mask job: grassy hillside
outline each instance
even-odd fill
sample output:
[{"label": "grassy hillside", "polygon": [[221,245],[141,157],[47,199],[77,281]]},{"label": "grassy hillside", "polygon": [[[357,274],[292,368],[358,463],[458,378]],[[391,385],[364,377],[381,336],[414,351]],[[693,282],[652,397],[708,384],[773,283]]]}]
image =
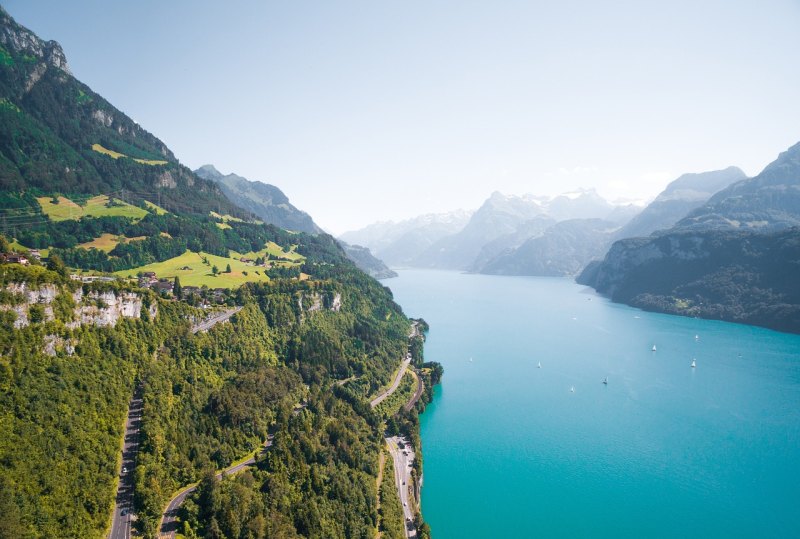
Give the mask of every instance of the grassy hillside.
[{"label": "grassy hillside", "polygon": [[106,195],[100,195],[87,199],[84,204],[79,204],[63,196],[57,196],[58,204],[53,203],[53,197],[37,197],[38,202],[44,214],[53,221],[76,220],[86,217],[123,217],[137,221],[142,219],[148,214],[147,210],[130,205],[117,198],[111,198]]},{"label": "grassy hillside", "polygon": [[[211,288],[236,288],[247,282],[270,281],[265,268],[256,267],[241,262],[236,258],[223,257],[201,252],[197,253],[186,251],[182,255],[160,262],[116,272],[117,277],[134,277],[141,272],[155,272],[159,278],[170,278],[179,277],[182,286],[207,286]],[[231,268],[231,273],[224,273],[228,264]],[[212,270],[215,265],[219,272],[215,275]]]}]

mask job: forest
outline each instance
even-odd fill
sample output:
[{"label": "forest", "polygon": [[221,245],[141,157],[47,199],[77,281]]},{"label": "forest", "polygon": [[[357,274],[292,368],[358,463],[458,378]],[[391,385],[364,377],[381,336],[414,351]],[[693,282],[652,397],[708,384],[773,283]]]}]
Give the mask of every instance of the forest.
[{"label": "forest", "polygon": [[[321,272],[310,281],[276,279],[268,283],[250,283],[236,290],[234,300],[244,307],[231,321],[194,336],[189,330],[189,321],[199,310],[181,301],[162,299],[145,290],[130,288],[158,305],[158,317],[120,321],[115,327],[73,326],[58,318],[17,329],[6,323],[0,329],[0,461],[2,482],[0,537],[101,537],[109,522],[125,408],[134,388],[141,385],[144,395],[142,442],[135,472],[138,525],[144,537],[155,537],[163,505],[180,486],[199,480],[202,486],[181,512],[186,537],[373,537],[378,525],[376,473],[383,440],[383,419],[369,408],[366,398],[387,382],[408,348],[409,323],[387,289],[352,266],[310,265]],[[0,264],[0,284],[23,281],[36,285],[53,284],[66,296],[77,284],[48,268]],[[259,457],[257,466],[236,477],[215,483],[207,478],[211,472],[260,450],[268,436],[274,437],[271,448]],[[61,348],[52,357],[42,350],[48,334],[76,343],[72,355]],[[322,309],[311,311],[302,298],[317,294],[323,298]],[[332,295],[341,295],[342,309],[332,310]],[[334,380],[356,377],[346,388],[333,384]],[[119,282],[82,286],[127,287]],[[20,300],[6,294],[5,304]],[[13,313],[0,311],[11,322]],[[413,425],[412,413],[403,424]]]}]

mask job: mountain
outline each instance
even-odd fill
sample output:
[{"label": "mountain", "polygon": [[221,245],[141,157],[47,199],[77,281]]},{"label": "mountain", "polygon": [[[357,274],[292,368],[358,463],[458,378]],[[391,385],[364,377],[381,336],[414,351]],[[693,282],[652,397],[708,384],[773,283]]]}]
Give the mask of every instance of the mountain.
[{"label": "mountain", "polygon": [[706,203],[712,195],[735,182],[746,179],[746,175],[738,167],[729,167],[725,169],[709,172],[684,174],[672,182],[643,210],[615,234],[615,239],[647,236],[656,231],[670,228],[692,211]]},{"label": "mountain", "polygon": [[338,239],[338,241],[348,258],[354,262],[358,268],[376,279],[384,279],[396,277],[398,274],[386,266],[384,262],[372,255],[369,248],[356,245],[351,245]]},{"label": "mountain", "polygon": [[164,143],[148,132],[71,74],[62,48],[55,41],[45,41],[17,23],[0,6],[0,155],[0,190],[27,195],[4,197],[2,208],[19,208],[20,224],[27,224],[39,208],[30,193],[58,193],[70,195],[112,194],[135,204],[145,200],[159,200],[162,207],[178,208],[188,213],[206,213],[212,210],[234,214],[240,212],[222,194],[216,184],[200,179],[180,163]]},{"label": "mountain", "polygon": [[784,331],[800,332],[800,282],[796,279],[800,250],[800,153],[800,143],[782,154],[754,178],[741,180],[723,189],[671,228],[648,237],[626,239],[615,242],[603,260],[588,265],[577,281],[593,287],[613,300],[651,310],[760,325]]},{"label": "mountain", "polygon": [[617,207],[604,199],[593,189],[581,189],[575,191],[562,194],[546,201],[544,205],[547,214],[557,221],[562,221],[572,219],[607,218]]},{"label": "mountain", "polygon": [[676,228],[684,230],[714,229],[723,230],[754,230],[758,231],[777,230],[800,225],[800,142],[781,154],[756,177],[739,181],[720,191],[713,196],[702,206],[677,223]]},{"label": "mountain", "polygon": [[379,257],[388,264],[395,267],[408,266],[421,253],[431,245],[442,238],[460,231],[469,220],[471,212],[458,210],[453,212],[437,214],[427,214],[398,222],[379,222],[355,231],[347,232],[341,235],[340,239],[349,243],[367,246]]},{"label": "mountain", "polygon": [[[412,451],[420,452],[417,412],[425,408],[442,368],[422,361],[422,337],[402,311],[389,290],[357,268],[330,235],[293,232],[260,221],[228,200],[218,184],[195,175],[160,141],[70,74],[60,45],[40,39],[0,9],[0,416],[0,537],[107,537],[111,521],[115,536],[158,537],[165,507],[175,492],[194,484],[172,525],[188,537],[344,537],[403,536],[400,499],[376,490],[378,463],[384,456],[384,436],[405,436]],[[415,389],[408,377],[394,396],[373,409],[369,404],[376,391],[389,385],[408,354],[424,392],[411,411],[402,409]],[[233,465],[241,462],[242,472],[220,483],[213,472]],[[418,493],[422,459],[416,459],[409,489]],[[431,536],[417,511],[415,529],[423,539]],[[134,417],[138,436],[126,435],[125,421]],[[398,515],[391,530],[381,521],[384,515]],[[135,458],[120,449],[138,443]]]},{"label": "mountain", "polygon": [[[480,271],[492,258],[521,245],[526,240],[543,232],[546,224],[565,220],[598,219],[613,219],[624,222],[639,209],[632,205],[621,207],[607,202],[592,189],[584,189],[550,198],[530,195],[520,196],[507,196],[495,191],[472,217],[465,227],[458,233],[442,238],[413,260],[412,265],[422,267],[431,267]],[[570,265],[566,260],[564,268]]]},{"label": "mountain", "polygon": [[232,173],[225,175],[221,173],[212,165],[205,165],[194,171],[197,176],[217,183],[225,195],[236,205],[250,212],[266,222],[287,230],[305,232],[311,234],[317,234],[323,231],[313,221],[309,215],[293,206],[286,195],[276,186],[256,181],[252,181]]},{"label": "mountain", "polygon": [[463,269],[468,267],[475,259],[484,245],[490,241],[507,234],[513,233],[519,225],[544,213],[540,205],[528,199],[515,196],[507,196],[495,191],[472,216],[463,229],[454,234],[440,239],[425,250],[412,261],[412,265],[418,267],[430,267],[450,269]]},{"label": "mountain", "polygon": [[482,246],[480,251],[468,269],[468,271],[473,272],[480,273],[485,266],[492,260],[499,256],[515,249],[531,238],[539,237],[549,228],[556,223],[553,219],[543,215],[541,215],[522,223],[512,232],[499,237]]},{"label": "mountain", "polygon": [[588,262],[604,254],[611,236],[619,227],[614,223],[599,219],[572,219],[559,222],[547,228],[540,234],[529,238],[517,248],[510,249],[488,260],[478,271],[485,274],[508,275],[567,276],[579,273]]},{"label": "mountain", "polygon": [[[319,234],[323,231],[314,222],[311,216],[292,205],[287,197],[277,186],[250,180],[235,174],[223,175],[211,164],[205,165],[194,171],[197,176],[217,183],[223,192],[234,204],[255,215],[265,222],[287,230],[303,232],[310,234]],[[391,270],[367,248],[340,242],[345,254],[363,271],[377,279],[394,277],[398,275]]]},{"label": "mountain", "polygon": [[764,326],[782,331],[800,333],[800,286],[796,278],[800,262],[800,227],[762,234],[750,231],[713,230],[697,231],[676,231],[660,236],[622,240],[615,243],[602,262],[589,265],[578,278],[579,283],[591,286],[614,301],[653,311]]}]

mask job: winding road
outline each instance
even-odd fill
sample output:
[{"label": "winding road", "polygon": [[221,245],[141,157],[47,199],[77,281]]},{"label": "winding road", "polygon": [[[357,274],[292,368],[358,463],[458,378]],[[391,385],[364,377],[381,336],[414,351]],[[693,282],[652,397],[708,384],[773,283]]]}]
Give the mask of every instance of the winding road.
[{"label": "winding road", "polygon": [[212,327],[218,323],[224,322],[228,320],[242,309],[242,307],[236,307],[214,315],[211,317],[199,323],[192,326],[191,331],[194,334],[203,331],[207,331]]},{"label": "winding road", "polygon": [[[179,491],[169,502],[163,513],[159,528],[159,539],[174,539],[177,531],[178,523],[177,516],[179,508],[188,496],[197,489],[198,484],[196,483],[185,487]],[[242,462],[224,469],[215,474],[215,479],[220,479],[225,475],[232,475],[237,473],[250,466],[255,465],[255,456]],[[263,447],[262,452],[267,450],[272,444],[272,435],[269,436]]]},{"label": "winding road", "polygon": [[413,395],[406,405],[404,405],[403,409],[406,413],[411,410],[422,395],[424,391],[424,384],[421,376],[416,371],[412,370],[411,374],[415,379],[417,383],[417,387]]},{"label": "winding road", "polygon": [[141,388],[137,388],[129,404],[122,447],[122,463],[112,519],[111,529],[108,535],[108,539],[129,539],[131,535],[131,526],[134,518],[132,514],[133,506],[134,470],[139,444],[139,434],[143,405]]},{"label": "winding road", "polygon": [[[398,437],[394,436],[385,438],[393,459],[394,468],[395,482],[401,502],[403,506],[404,526],[405,533],[407,538],[415,538],[417,535],[416,529],[408,522],[413,522],[414,518],[414,513],[409,498],[409,487],[411,480],[411,471],[414,458],[414,452],[402,437]],[[404,444],[404,450],[399,447],[400,443]]]},{"label": "winding road", "polygon": [[402,363],[392,384],[389,388],[376,397],[370,402],[370,406],[374,408],[393,393],[396,390],[400,383],[404,374],[412,359],[409,353],[406,358]]}]

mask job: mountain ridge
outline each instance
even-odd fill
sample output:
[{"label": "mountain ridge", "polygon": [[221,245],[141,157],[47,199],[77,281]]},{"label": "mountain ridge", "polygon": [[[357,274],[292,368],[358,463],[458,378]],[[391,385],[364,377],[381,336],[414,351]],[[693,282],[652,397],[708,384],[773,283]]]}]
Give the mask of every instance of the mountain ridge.
[{"label": "mountain ridge", "polygon": [[646,237],[622,239],[613,244],[603,260],[588,265],[577,279],[579,283],[588,285],[616,301],[655,311],[753,324],[800,334],[800,284],[795,277],[800,253],[800,142],[782,153],[757,176],[740,180],[721,190],[670,228]]}]

